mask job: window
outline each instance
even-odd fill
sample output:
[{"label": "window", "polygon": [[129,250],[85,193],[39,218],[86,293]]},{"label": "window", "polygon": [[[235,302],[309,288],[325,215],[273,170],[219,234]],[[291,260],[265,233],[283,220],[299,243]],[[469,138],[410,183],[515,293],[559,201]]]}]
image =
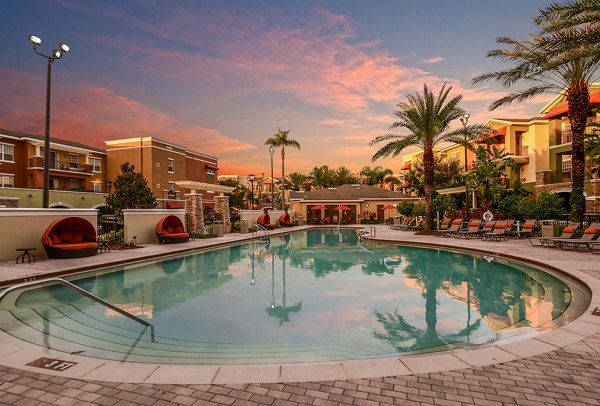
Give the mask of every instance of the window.
[{"label": "window", "polygon": [[72,168],[77,168],[79,165],[79,155],[77,154],[69,154],[69,167]]},{"label": "window", "polygon": [[174,182],[171,182],[171,180],[168,184],[168,190],[169,194],[175,193],[174,192]]},{"label": "window", "polygon": [[207,168],[206,173],[208,175],[214,175],[215,173],[214,169],[210,168]]},{"label": "window", "polygon": [[3,161],[8,161],[13,162],[14,160],[14,145],[10,144],[4,144],[0,143],[0,160]]},{"label": "window", "polygon": [[77,179],[69,179],[69,189],[72,191],[76,191],[80,190],[80,181]]},{"label": "window", "polygon": [[101,187],[102,187],[102,183],[100,182],[91,182],[92,190],[92,192],[99,193],[101,193],[102,192]]},{"label": "window", "polygon": [[168,167],[168,172],[174,172],[174,160],[169,158],[167,161]]},{"label": "window", "polygon": [[6,174],[0,174],[0,187],[9,188],[13,188],[14,186],[14,175]]},{"label": "window", "polygon": [[92,166],[93,173],[94,172],[101,172],[101,159],[97,158],[90,158],[90,163]]}]

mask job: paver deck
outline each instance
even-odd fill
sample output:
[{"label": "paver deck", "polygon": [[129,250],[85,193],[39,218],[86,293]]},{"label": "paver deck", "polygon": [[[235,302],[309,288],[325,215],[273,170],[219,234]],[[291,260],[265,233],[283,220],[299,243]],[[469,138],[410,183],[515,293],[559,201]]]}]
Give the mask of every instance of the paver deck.
[{"label": "paver deck", "polygon": [[[342,369],[348,379],[336,379],[337,368],[330,366],[324,369],[315,364],[306,370],[310,376],[300,375],[293,369],[279,370],[279,379],[286,374],[294,382],[254,383],[212,380],[210,384],[177,384],[190,379],[186,371],[172,366],[142,383],[109,382],[110,376],[100,368],[88,372],[85,379],[43,373],[24,365],[23,359],[0,352],[0,405],[84,405],[89,404],[112,405],[165,405],[170,404],[193,405],[214,404],[237,405],[325,405],[342,404],[365,405],[389,404],[456,405],[473,404],[480,405],[529,404],[577,405],[600,404],[600,317],[591,315],[591,309],[600,306],[600,255],[531,247],[527,240],[511,240],[499,243],[470,240],[439,239],[428,236],[417,236],[410,232],[395,231],[378,225],[376,238],[384,240],[422,243],[445,244],[538,261],[563,270],[583,280],[592,290],[592,304],[586,313],[575,322],[544,338],[485,348],[483,352],[451,352],[437,356],[428,355],[413,363],[406,361],[399,367],[396,359],[388,359],[381,363],[349,365]],[[0,282],[57,274],[76,267],[104,264],[108,261],[127,261],[132,257],[172,253],[172,247],[155,245],[127,252],[113,252],[74,262],[70,260],[41,260],[33,264],[0,263]],[[225,243],[249,236],[231,234],[215,240],[197,240],[184,245],[188,249],[219,242]],[[128,373],[127,365],[119,363],[124,381]],[[402,371],[390,376],[390,371]]]}]

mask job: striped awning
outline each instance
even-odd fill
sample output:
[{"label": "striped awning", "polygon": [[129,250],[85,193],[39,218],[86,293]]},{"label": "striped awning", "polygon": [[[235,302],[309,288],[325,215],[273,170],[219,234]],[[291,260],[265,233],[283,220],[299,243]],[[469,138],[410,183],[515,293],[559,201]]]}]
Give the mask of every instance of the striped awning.
[{"label": "striped awning", "polygon": [[211,191],[221,193],[230,193],[236,188],[222,185],[201,182],[191,181],[176,181],[175,183],[176,185],[186,189],[204,191]]}]

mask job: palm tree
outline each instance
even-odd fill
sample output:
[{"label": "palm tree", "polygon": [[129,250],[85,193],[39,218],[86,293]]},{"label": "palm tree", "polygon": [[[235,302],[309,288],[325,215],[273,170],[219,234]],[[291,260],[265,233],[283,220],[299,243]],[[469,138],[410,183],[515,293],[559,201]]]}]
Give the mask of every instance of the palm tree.
[{"label": "palm tree", "polygon": [[450,124],[465,113],[458,105],[463,96],[456,96],[448,100],[448,95],[452,87],[448,87],[444,84],[437,96],[424,85],[423,94],[407,94],[407,101],[402,101],[397,104],[398,110],[393,113],[399,119],[392,124],[391,128],[403,128],[410,132],[406,135],[389,134],[378,136],[370,142],[370,146],[386,142],[372,157],[372,161],[390,156],[397,157],[406,147],[417,146],[423,149],[423,160],[426,210],[424,225],[424,230],[432,230],[434,220],[433,203],[434,181],[434,147],[442,142],[451,142],[462,145],[483,131],[486,127],[478,125],[471,125],[450,131]]},{"label": "palm tree", "polygon": [[489,150],[480,144],[476,150],[476,160],[472,170],[468,175],[470,188],[477,190],[482,198],[482,206],[483,210],[488,210],[492,204],[499,198],[502,190],[502,175],[508,167],[513,171],[518,171],[518,167],[514,160],[502,149],[499,149],[493,146]]},{"label": "palm tree", "polygon": [[[281,147],[282,171],[282,179],[285,179],[284,160],[285,162],[285,148],[286,146],[295,148],[300,149],[300,144],[296,140],[288,139],[289,130],[283,131],[279,129],[277,134],[270,138],[266,139],[265,145],[276,147]],[[282,195],[282,209],[285,209],[285,182],[282,182],[281,197]]]},{"label": "palm tree", "polygon": [[[582,221],[585,210],[584,184],[585,170],[584,133],[587,119],[590,113],[589,100],[589,88],[600,65],[600,60],[597,56],[597,44],[586,40],[588,34],[594,30],[594,26],[571,26],[558,23],[563,16],[559,8],[550,7],[542,11],[535,21],[543,30],[542,34],[530,34],[530,41],[520,41],[507,37],[498,37],[497,42],[509,48],[489,51],[487,56],[510,62],[514,67],[499,71],[485,74],[475,77],[474,84],[490,80],[498,82],[506,88],[521,85],[519,89],[492,103],[490,110],[516,102],[525,101],[539,94],[552,92],[564,94],[568,104],[568,117],[572,132],[572,171],[571,218],[575,221]],[[597,2],[580,1],[573,3],[566,3],[564,10],[568,10],[568,4],[582,3],[591,4],[596,3],[595,8],[598,13]],[[576,24],[576,20],[566,17],[565,21]]]},{"label": "palm tree", "polygon": [[334,182],[336,186],[340,186],[346,184],[355,184],[359,181],[350,170],[343,165],[335,170],[334,175]]},{"label": "palm tree", "polygon": [[387,177],[392,175],[393,171],[389,168],[383,169],[380,165],[373,168],[369,166],[364,166],[361,171],[360,175],[365,177],[366,183],[372,186],[377,185],[382,189],[384,184]]},{"label": "palm tree", "polygon": [[307,181],[307,176],[304,174],[297,172],[293,172],[288,175],[286,182],[292,190],[298,191],[304,188]]},{"label": "palm tree", "polygon": [[314,167],[311,172],[311,175],[313,179],[313,186],[319,189],[327,188],[332,186],[333,184],[335,173],[332,169],[330,169],[328,165],[323,165],[319,167]]}]

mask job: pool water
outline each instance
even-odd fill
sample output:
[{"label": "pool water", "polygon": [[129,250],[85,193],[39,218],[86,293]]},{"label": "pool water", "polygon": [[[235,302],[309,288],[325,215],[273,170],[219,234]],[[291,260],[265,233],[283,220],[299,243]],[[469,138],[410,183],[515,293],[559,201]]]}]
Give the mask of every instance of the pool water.
[{"label": "pool water", "polygon": [[95,272],[71,282],[152,323],[156,328],[157,343],[152,343],[146,330],[131,320],[61,286],[31,289],[20,294],[12,313],[30,327],[27,331],[18,323],[3,329],[34,344],[93,357],[140,362],[211,364],[285,363],[363,359],[397,356],[506,341],[535,334],[563,324],[573,317],[568,311],[572,297],[572,287],[546,272],[497,258],[446,250],[358,241],[354,230],[326,230],[303,231],[252,242]]}]

